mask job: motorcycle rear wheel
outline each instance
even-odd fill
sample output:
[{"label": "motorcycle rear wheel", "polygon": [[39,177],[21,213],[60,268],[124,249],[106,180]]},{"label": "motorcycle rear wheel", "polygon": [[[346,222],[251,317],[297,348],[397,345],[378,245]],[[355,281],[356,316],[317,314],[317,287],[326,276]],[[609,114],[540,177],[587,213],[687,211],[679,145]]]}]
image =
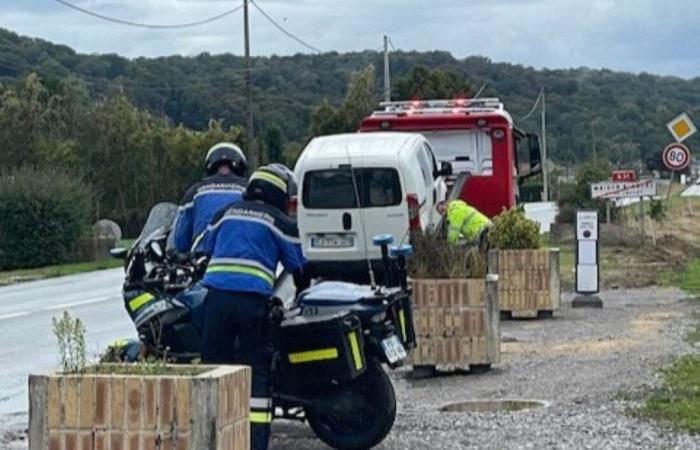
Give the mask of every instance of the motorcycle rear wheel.
[{"label": "motorcycle rear wheel", "polygon": [[375,360],[367,360],[368,366],[366,372],[348,385],[342,385],[326,394],[317,408],[307,408],[307,419],[310,426],[319,439],[330,446],[340,450],[362,450],[371,448],[382,442],[392,429],[396,415],[396,399],[392,383],[379,362]]}]

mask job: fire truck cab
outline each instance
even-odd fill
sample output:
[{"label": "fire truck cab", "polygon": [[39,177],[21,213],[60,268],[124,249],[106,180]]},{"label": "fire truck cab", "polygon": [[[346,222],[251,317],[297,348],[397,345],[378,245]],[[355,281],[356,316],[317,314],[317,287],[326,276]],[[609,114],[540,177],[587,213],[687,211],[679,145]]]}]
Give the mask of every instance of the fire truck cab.
[{"label": "fire truck cab", "polygon": [[541,172],[541,163],[539,137],[535,134],[526,133],[515,128],[511,117],[500,100],[496,98],[383,102],[378,110],[361,122],[360,132],[402,131],[419,132],[427,138],[438,161],[450,162],[455,177],[464,172],[469,174],[459,197],[490,217],[500,214],[505,209],[509,209],[516,205],[519,184],[525,179]]}]

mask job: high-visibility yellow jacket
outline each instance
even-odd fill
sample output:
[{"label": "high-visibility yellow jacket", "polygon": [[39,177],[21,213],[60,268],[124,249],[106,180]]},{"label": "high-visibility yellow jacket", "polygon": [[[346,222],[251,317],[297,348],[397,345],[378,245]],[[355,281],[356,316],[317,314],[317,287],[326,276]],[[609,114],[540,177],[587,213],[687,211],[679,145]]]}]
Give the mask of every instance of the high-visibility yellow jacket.
[{"label": "high-visibility yellow jacket", "polygon": [[448,229],[447,238],[449,243],[456,243],[459,239],[460,233],[468,241],[472,242],[476,241],[483,230],[492,226],[492,224],[489,218],[462,200],[454,200],[449,203],[446,214]]}]

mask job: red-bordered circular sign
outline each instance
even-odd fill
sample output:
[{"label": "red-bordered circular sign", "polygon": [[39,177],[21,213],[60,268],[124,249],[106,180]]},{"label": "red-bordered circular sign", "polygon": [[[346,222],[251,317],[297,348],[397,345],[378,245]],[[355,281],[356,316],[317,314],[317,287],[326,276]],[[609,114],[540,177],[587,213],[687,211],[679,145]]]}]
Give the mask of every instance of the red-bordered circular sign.
[{"label": "red-bordered circular sign", "polygon": [[662,155],[663,162],[667,168],[673,171],[680,171],[686,169],[690,163],[691,154],[689,149],[685,145],[678,143],[672,143],[665,148]]}]

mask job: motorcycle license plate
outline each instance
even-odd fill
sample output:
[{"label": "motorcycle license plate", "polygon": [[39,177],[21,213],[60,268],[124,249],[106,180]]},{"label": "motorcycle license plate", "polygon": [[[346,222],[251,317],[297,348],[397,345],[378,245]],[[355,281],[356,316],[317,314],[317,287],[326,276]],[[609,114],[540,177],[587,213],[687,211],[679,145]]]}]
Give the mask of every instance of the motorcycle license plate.
[{"label": "motorcycle license plate", "polygon": [[407,357],[407,354],[405,349],[397,336],[393,336],[389,338],[382,340],[381,345],[385,355],[390,363],[393,364]]}]

